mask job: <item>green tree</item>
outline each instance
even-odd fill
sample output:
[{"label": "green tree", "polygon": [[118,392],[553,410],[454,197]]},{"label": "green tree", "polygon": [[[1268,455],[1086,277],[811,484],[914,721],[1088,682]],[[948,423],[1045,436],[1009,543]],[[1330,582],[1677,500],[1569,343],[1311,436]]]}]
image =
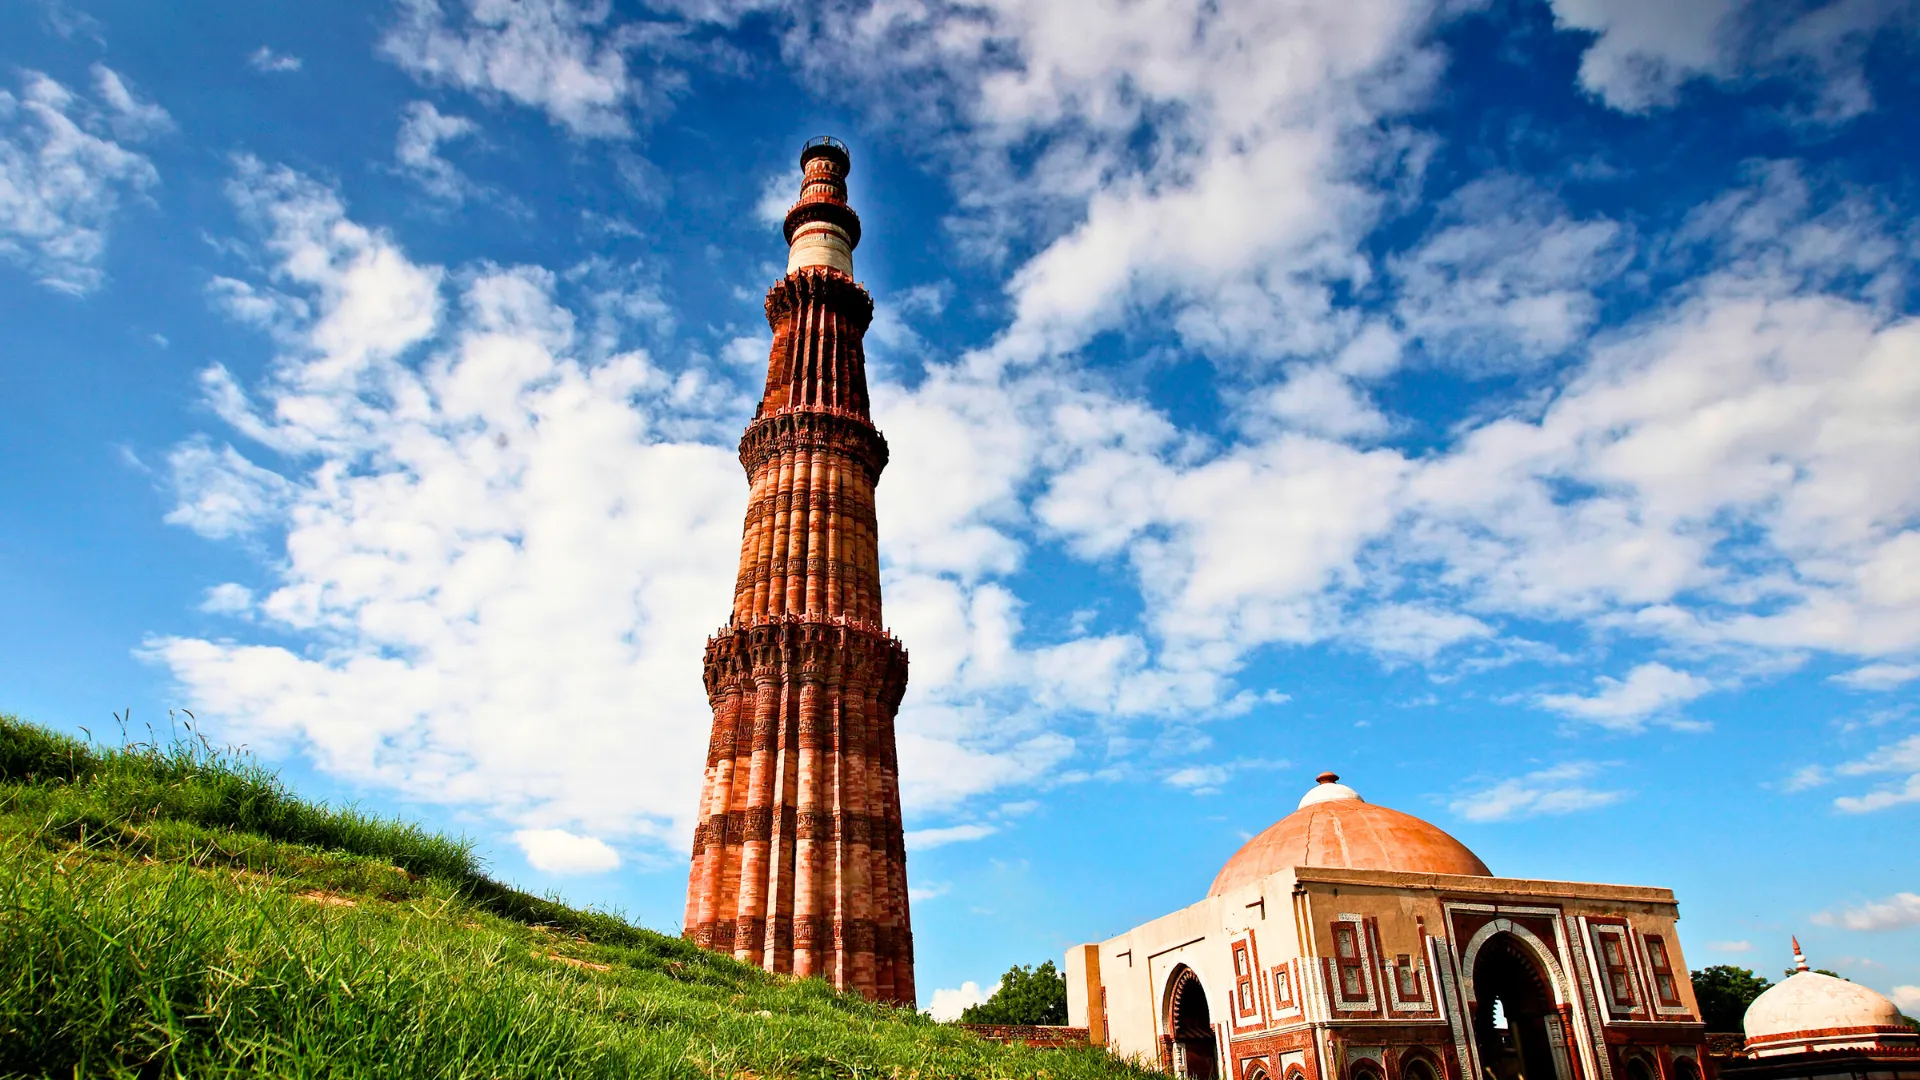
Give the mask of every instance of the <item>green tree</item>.
[{"label": "green tree", "polygon": [[1740,1032],[1745,1011],[1752,1001],[1772,985],[1768,980],[1747,969],[1726,965],[1718,965],[1691,972],[1691,978],[1708,1032]]},{"label": "green tree", "polygon": [[1067,983],[1050,959],[1037,967],[1014,965],[1003,976],[997,989],[986,1001],[964,1009],[958,1021],[970,1024],[1019,1024],[1064,1025],[1067,1019]]}]

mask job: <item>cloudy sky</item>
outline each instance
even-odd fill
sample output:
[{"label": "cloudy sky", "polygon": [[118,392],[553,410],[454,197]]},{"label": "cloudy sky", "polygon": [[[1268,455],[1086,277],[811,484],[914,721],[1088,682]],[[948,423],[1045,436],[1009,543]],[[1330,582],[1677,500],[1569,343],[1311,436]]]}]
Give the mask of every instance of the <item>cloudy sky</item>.
[{"label": "cloudy sky", "polygon": [[887,618],[913,657],[899,732],[923,1004],[1200,898],[1221,862],[1331,768],[1373,800],[1434,819],[1505,875],[1660,884],[1679,892],[1687,961],[1780,970],[1795,932],[1815,962],[1920,1004],[1920,299],[1919,7],[1899,0],[1031,0],[850,2],[455,0],[283,5],[34,0],[0,8],[0,709],[109,739],[190,708],[219,740],[251,746],[305,791],[469,833],[500,876],[677,931],[706,732],[701,645],[726,614],[746,488],[733,448],[765,369],[764,291],[785,266],[778,228],[807,135],[845,138],[865,234],[856,267],[880,306],[868,341],[876,416],[894,451],[879,491]]}]

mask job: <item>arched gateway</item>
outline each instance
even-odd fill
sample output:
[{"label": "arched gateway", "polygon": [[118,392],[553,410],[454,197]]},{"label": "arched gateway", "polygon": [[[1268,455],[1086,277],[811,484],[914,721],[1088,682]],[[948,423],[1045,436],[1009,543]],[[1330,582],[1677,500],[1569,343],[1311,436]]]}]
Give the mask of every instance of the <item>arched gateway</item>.
[{"label": "arched gateway", "polygon": [[1169,979],[1165,1014],[1171,1060],[1163,1062],[1175,1075],[1200,1080],[1214,1080],[1218,1075],[1212,1018],[1204,988],[1192,969],[1181,964]]},{"label": "arched gateway", "polygon": [[1510,930],[1502,930],[1477,943],[1472,960],[1472,985],[1474,996],[1472,1027],[1484,1080],[1572,1080],[1566,1054],[1567,1039],[1550,976],[1527,943]]}]

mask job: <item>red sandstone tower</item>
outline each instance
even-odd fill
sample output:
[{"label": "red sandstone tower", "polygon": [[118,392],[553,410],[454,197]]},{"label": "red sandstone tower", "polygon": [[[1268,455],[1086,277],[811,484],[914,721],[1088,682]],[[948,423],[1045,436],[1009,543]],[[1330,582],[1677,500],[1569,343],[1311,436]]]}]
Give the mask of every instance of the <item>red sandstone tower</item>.
[{"label": "red sandstone tower", "polygon": [[769,291],[764,308],[774,335],[764,396],[739,446],[750,489],[731,621],[707,643],[704,678],[714,716],[690,874],[684,932],[698,944],[777,971],[819,977],[873,999],[913,1006],[916,1000],[893,721],[907,680],[907,653],[882,622],[874,490],[889,453],[870,417],[862,342],[873,312],[871,296],[850,276],[860,221],[845,199],[850,156],[835,139],[815,139],[801,153],[804,177],[799,200],[787,213],[788,273]]}]

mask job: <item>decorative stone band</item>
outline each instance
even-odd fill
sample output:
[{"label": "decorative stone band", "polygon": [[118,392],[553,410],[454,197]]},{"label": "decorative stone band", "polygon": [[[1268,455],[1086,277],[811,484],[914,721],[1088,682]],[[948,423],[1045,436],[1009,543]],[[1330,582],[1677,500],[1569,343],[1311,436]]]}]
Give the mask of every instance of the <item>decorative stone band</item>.
[{"label": "decorative stone band", "polygon": [[782,278],[770,288],[764,302],[765,314],[771,328],[777,330],[782,319],[808,301],[818,302],[846,318],[856,333],[863,334],[871,323],[874,307],[871,295],[848,275],[828,267],[813,266],[798,269]]},{"label": "decorative stone band", "polygon": [[[807,575],[816,576],[830,572],[838,572],[841,576],[851,579],[866,569],[858,562],[850,560],[838,560],[821,557],[810,557],[804,560],[788,560],[787,567],[803,569]],[[748,584],[768,580],[776,574],[767,567],[756,567],[752,574],[744,579]],[[831,513],[835,508],[830,500],[820,500],[826,505],[819,507]]]},{"label": "decorative stone band", "polygon": [[744,575],[737,584],[736,595],[778,581],[784,581],[793,574],[800,573],[806,578],[842,581],[846,588],[855,594],[876,592],[878,587],[877,574],[864,561],[809,558],[796,563],[790,560],[780,571],[766,566],[757,566],[750,575]]},{"label": "decorative stone band", "polygon": [[845,197],[843,188],[836,198],[833,194],[811,198],[804,197],[790,209],[784,220],[783,237],[790,246],[797,231],[804,225],[817,222],[834,225],[847,235],[849,249],[857,246],[861,237],[861,226],[857,213],[841,199]]},{"label": "decorative stone band", "polygon": [[1825,1028],[1748,1038],[1744,1044],[1749,1051],[1774,1047],[1842,1039],[1858,1039],[1882,1036],[1895,1036],[1907,1041],[1917,1038],[1914,1029],[1902,1026],[1882,1025]]},{"label": "decorative stone band", "polygon": [[[905,853],[899,823],[886,813],[867,814],[820,810],[797,810],[783,807],[782,819],[791,819],[793,838],[836,843],[867,844],[873,853],[899,856]],[[694,857],[714,845],[738,846],[749,840],[770,841],[777,830],[773,808],[753,808],[714,816],[696,826],[693,847]]]},{"label": "decorative stone band", "polygon": [[890,459],[886,438],[863,416],[853,411],[821,406],[794,406],[765,414],[749,425],[740,442],[739,458],[750,479],[769,460],[789,450],[799,455],[820,452],[841,455],[861,466],[869,487],[875,484]]},{"label": "decorative stone band", "polygon": [[[854,515],[870,519],[876,508],[871,488],[863,486],[824,487],[816,492],[810,484],[803,489],[774,490],[771,496],[753,500],[749,505],[746,524],[749,529],[766,515],[799,509],[816,510],[832,515]],[[766,458],[756,458],[757,464],[764,465],[771,459],[770,455]],[[776,447],[772,453],[780,453],[788,447]]]},{"label": "decorative stone band", "polygon": [[[810,682],[833,689],[855,686],[876,691],[875,700],[889,719],[898,708],[907,680],[908,654],[898,639],[879,627],[846,616],[790,615],[746,626],[724,628],[707,642],[704,673],[710,702],[716,707],[730,684],[766,682],[797,687]],[[803,720],[798,735],[801,746],[814,745],[822,735]],[[716,725],[716,743],[731,730]]]},{"label": "decorative stone band", "polygon": [[885,639],[906,654],[897,637],[883,627],[869,621],[842,614],[829,615],[816,613],[790,613],[755,621],[747,626],[728,625],[719,627],[709,645],[715,640],[733,635],[744,629],[773,626],[817,626],[846,627],[867,635]]}]

